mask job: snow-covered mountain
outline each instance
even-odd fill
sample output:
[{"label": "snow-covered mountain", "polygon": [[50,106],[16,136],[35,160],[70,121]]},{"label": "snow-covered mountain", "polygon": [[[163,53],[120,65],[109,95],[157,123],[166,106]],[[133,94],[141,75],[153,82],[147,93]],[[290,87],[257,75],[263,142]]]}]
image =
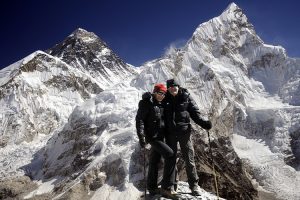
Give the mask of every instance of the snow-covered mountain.
[{"label": "snow-covered mountain", "polygon": [[[212,121],[212,145],[219,182],[219,194],[226,199],[299,199],[300,170],[300,133],[299,125],[300,107],[299,78],[300,60],[288,57],[283,47],[267,45],[256,34],[254,28],[240,8],[233,2],[221,15],[200,25],[185,46],[180,49],[170,49],[167,54],[160,58],[146,63],[140,67],[139,74],[130,66],[121,60],[94,34],[78,29],[60,44],[45,52],[39,51],[11,66],[0,71],[0,99],[1,111],[1,149],[0,153],[1,179],[13,177],[25,170],[26,174],[37,181],[38,187],[28,180],[11,180],[20,188],[15,194],[22,198],[65,199],[139,199],[143,186],[143,156],[140,151],[135,132],[134,119],[141,93],[152,89],[154,83],[164,82],[169,78],[176,78],[182,86],[188,88],[204,116]],[[214,191],[211,161],[206,133],[196,125],[193,125],[197,167],[200,178],[200,186],[208,191]],[[180,179],[185,181],[184,164],[180,159],[178,165]],[[0,190],[12,191],[5,182],[0,182]],[[203,193],[208,199],[217,199],[211,194]],[[30,189],[24,186],[28,181]]]},{"label": "snow-covered mountain", "polygon": [[170,49],[169,54],[162,58],[145,64],[145,69],[135,81],[134,85],[139,86],[143,81],[148,83],[164,81],[168,77],[176,77],[181,84],[189,89],[200,107],[203,113],[207,113],[213,121],[215,126],[212,132],[218,137],[229,136],[237,153],[251,169],[250,172],[264,188],[276,194],[276,198],[283,199],[300,199],[300,194],[297,189],[300,185],[299,178],[299,117],[299,59],[288,58],[283,47],[267,45],[256,34],[254,28],[249,22],[247,18],[239,7],[233,3],[218,17],[200,25],[196,30],[192,37],[182,49]]},{"label": "snow-covered mountain", "polygon": [[[21,165],[16,164],[16,159],[12,164],[7,155],[20,155],[18,159],[22,165],[24,160],[21,155],[29,155],[28,152],[34,152],[35,147],[30,144],[34,139],[44,139],[43,144],[51,137],[54,132],[66,123],[74,107],[93,97],[101,92],[105,89],[111,87],[119,81],[136,74],[135,69],[125,63],[118,57],[92,33],[78,29],[66,39],[77,41],[73,47],[69,46],[67,49],[61,48],[61,52],[67,54],[68,51],[73,52],[77,52],[84,49],[84,54],[98,55],[97,62],[101,63],[106,63],[109,59],[111,64],[103,67],[104,71],[101,71],[96,68],[98,65],[94,68],[80,68],[72,63],[68,64],[64,60],[41,51],[36,52],[0,71],[0,104],[1,108],[0,115],[0,133],[1,159],[4,161],[0,165],[5,170],[1,171],[1,177],[9,175],[16,172]],[[70,54],[67,61],[71,61],[77,59],[76,55]],[[18,144],[28,142],[28,148],[24,148]],[[98,49],[89,49],[87,45],[93,45],[98,47]],[[94,62],[92,61],[86,60],[86,62]]]}]

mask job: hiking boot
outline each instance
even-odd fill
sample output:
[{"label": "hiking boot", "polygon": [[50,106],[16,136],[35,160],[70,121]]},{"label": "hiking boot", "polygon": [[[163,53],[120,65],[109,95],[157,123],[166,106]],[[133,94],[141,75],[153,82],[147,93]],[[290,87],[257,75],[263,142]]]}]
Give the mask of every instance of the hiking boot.
[{"label": "hiking boot", "polygon": [[194,196],[201,196],[201,187],[200,189],[199,185],[195,184],[191,189],[193,197]]},{"label": "hiking boot", "polygon": [[175,199],[177,199],[177,192],[176,192],[172,189],[163,189],[162,187],[161,191],[161,195],[166,198]]},{"label": "hiking boot", "polygon": [[154,188],[156,189],[148,189],[150,195],[153,196],[157,194],[160,194],[160,189],[158,188]]}]

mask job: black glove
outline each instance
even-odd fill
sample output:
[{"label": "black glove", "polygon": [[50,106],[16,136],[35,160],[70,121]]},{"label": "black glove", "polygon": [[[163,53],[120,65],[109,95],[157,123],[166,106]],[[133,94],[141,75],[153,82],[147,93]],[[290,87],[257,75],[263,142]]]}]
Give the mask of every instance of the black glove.
[{"label": "black glove", "polygon": [[207,130],[210,130],[212,127],[212,123],[209,121],[203,121],[201,127]]},{"label": "black glove", "polygon": [[145,148],[146,144],[145,139],[141,139],[143,138],[139,139],[140,146],[141,148]]}]

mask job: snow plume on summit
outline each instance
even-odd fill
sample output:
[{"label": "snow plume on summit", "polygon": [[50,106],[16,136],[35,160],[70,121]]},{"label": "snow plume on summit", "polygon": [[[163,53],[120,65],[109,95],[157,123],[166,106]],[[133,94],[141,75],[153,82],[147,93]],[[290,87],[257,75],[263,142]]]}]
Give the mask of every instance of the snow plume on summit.
[{"label": "snow plume on summit", "polygon": [[166,56],[174,54],[174,51],[175,53],[176,49],[180,49],[185,45],[187,41],[183,39],[179,40],[177,40],[173,42],[167,47],[165,49],[164,56]]}]

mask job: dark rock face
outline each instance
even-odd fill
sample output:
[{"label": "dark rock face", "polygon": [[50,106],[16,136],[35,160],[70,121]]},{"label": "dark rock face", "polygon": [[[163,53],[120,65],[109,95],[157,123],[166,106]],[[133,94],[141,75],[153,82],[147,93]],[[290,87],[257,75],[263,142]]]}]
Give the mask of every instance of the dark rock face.
[{"label": "dark rock face", "polygon": [[266,53],[260,57],[256,58],[256,60],[248,66],[248,76],[253,78],[258,81],[262,82],[267,92],[271,94],[278,94],[281,99],[286,103],[296,106],[300,106],[300,96],[299,94],[300,88],[298,84],[299,70],[299,62],[295,59],[288,58],[282,50],[278,52],[272,52]]},{"label": "dark rock face", "polygon": [[291,127],[290,130],[291,141],[290,142],[291,148],[293,155],[293,156],[288,157],[286,161],[289,164],[297,170],[300,170],[300,128],[297,126],[293,127]]},{"label": "dark rock face", "polygon": [[[256,138],[261,138],[268,142],[272,141],[273,137],[274,137],[275,127],[274,122],[274,118],[269,118],[264,121],[259,121],[253,122],[251,118],[252,117],[247,117],[245,123],[245,130],[248,130],[247,137],[255,139]],[[258,112],[257,110],[256,112]],[[269,143],[268,145],[270,145]]]},{"label": "dark rock face", "polygon": [[[224,198],[229,199],[252,199],[257,196],[257,191],[254,189],[250,180],[250,177],[245,170],[241,161],[236,154],[228,137],[219,137],[218,139],[211,142],[211,146],[213,154],[213,159],[218,181],[218,187],[219,195]],[[205,145],[202,140],[202,145],[197,145],[194,151],[198,152],[198,156],[195,158],[198,162],[200,177],[200,186],[206,189],[211,191],[215,191],[214,184],[214,179],[212,167],[212,160],[211,156],[209,152],[209,146]],[[201,144],[201,140],[199,137],[195,137],[195,143]]]},{"label": "dark rock face", "polygon": [[[89,149],[93,144],[93,140],[89,136],[97,135],[99,136],[108,125],[104,124],[100,127],[91,128],[88,124],[77,123],[73,130],[64,130],[58,134],[64,137],[62,143],[69,146],[58,156],[57,160],[60,161],[60,165],[56,165],[52,166],[53,164],[51,161],[45,162],[43,167],[45,172],[44,174],[46,178],[50,178],[57,175],[67,176],[76,173],[82,172],[92,160],[88,158],[98,152],[90,152]],[[55,148],[55,140],[52,147]],[[49,141],[50,143],[54,141]]]},{"label": "dark rock face", "polygon": [[[101,168],[99,170],[105,172],[108,177],[108,184],[110,184],[113,186],[122,187],[125,182],[126,174],[126,170],[122,164],[123,160],[119,157],[112,161],[110,161],[108,160],[103,163]],[[114,156],[113,154],[112,156]],[[109,157],[108,159],[110,159]]]},{"label": "dark rock face", "polygon": [[45,81],[46,86],[51,86],[59,88],[62,92],[63,90],[72,89],[70,90],[75,91],[79,92],[81,96],[85,99],[86,99],[90,98],[90,94],[97,94],[103,91],[96,83],[91,82],[91,80],[87,79],[84,80],[83,78],[74,76],[64,76],[66,77],[58,76],[53,76],[53,78],[49,79],[46,83]]},{"label": "dark rock face", "polygon": [[[284,79],[286,75],[287,71],[283,69],[283,66],[285,66],[286,58],[285,59],[283,53],[279,54],[269,53],[264,54],[259,60],[254,61],[250,67],[248,69],[248,75],[261,82],[265,85],[264,86],[269,93],[274,94],[278,93],[280,88],[284,83]],[[276,80],[274,80],[274,74],[276,74]],[[270,81],[265,81],[268,80]]]},{"label": "dark rock face", "polygon": [[22,199],[22,195],[26,194],[27,192],[32,190],[36,188],[37,186],[36,184],[31,181],[29,177],[24,176],[22,177],[18,177],[11,179],[1,180],[0,183],[0,199]]},{"label": "dark rock face", "polygon": [[[241,200],[249,200],[257,198],[257,192],[254,188],[250,180],[251,178],[244,167],[242,162],[237,155],[234,150],[230,141],[230,137],[219,137],[211,141],[211,147],[213,158],[210,153],[209,144],[203,140],[208,140],[204,133],[198,130],[192,130],[195,153],[195,158],[196,166],[199,178],[199,186],[208,191],[210,191],[216,194],[216,190],[214,178],[214,173],[212,163],[214,163],[215,172],[217,176],[218,188],[218,192],[220,197],[227,199],[234,200],[232,199]],[[178,169],[179,173],[179,180],[183,181],[187,181],[187,180],[184,162],[179,152],[179,160],[177,164]]]}]

